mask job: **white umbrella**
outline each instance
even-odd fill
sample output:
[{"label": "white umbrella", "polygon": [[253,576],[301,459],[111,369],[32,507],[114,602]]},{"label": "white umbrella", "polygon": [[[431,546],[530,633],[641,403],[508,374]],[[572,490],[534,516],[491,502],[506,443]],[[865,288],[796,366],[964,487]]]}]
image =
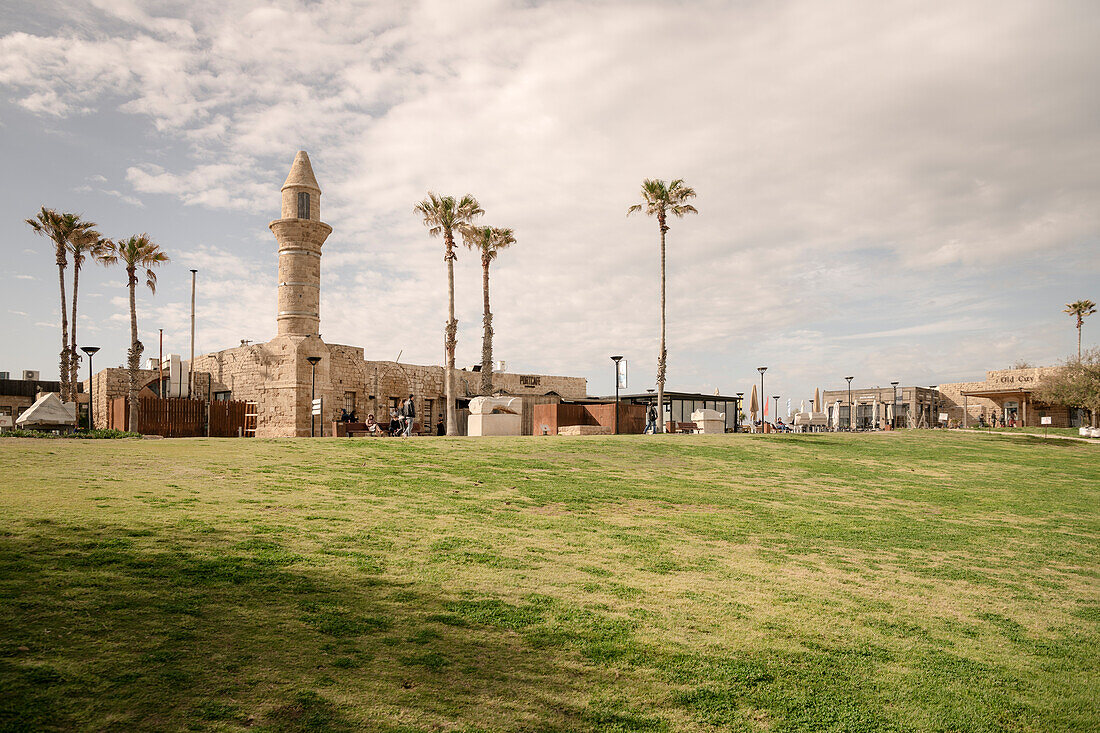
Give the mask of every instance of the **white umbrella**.
[{"label": "white umbrella", "polygon": [[757,414],[759,410],[759,401],[756,384],[753,384],[752,390],[750,396],[749,410],[752,421],[755,423],[757,418]]},{"label": "white umbrella", "polygon": [[787,411],[788,415],[788,421],[790,421],[792,413],[792,403],[790,398],[788,398],[786,404]]},{"label": "white umbrella", "polygon": [[879,403],[877,395],[873,403],[872,416],[872,428],[877,428],[879,420]]},{"label": "white umbrella", "polygon": [[840,412],[840,401],[838,397],[834,404],[834,428],[839,429],[840,425],[840,420],[839,416]]},{"label": "white umbrella", "polygon": [[801,413],[805,413],[806,412],[805,407],[805,400],[800,401],[800,408],[799,412]]}]

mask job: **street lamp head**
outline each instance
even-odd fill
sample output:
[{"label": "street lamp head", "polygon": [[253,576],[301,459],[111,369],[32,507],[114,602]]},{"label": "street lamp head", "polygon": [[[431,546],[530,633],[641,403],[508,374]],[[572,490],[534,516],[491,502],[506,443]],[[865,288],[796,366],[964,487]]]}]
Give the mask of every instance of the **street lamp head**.
[{"label": "street lamp head", "polygon": [[930,387],[929,388],[934,390],[937,389],[938,385],[930,385]]},{"label": "street lamp head", "polygon": [[92,346],[84,346],[80,347],[83,352],[89,356],[92,356],[100,350],[100,347]]},{"label": "street lamp head", "polygon": [[899,384],[899,381],[894,381],[890,382],[890,384],[895,387]]},{"label": "street lamp head", "polygon": [[197,269],[190,269],[190,272],[194,274],[195,273],[197,273]]},{"label": "street lamp head", "polygon": [[762,366],[757,368],[758,372],[762,374],[769,368],[766,366]]},{"label": "street lamp head", "polygon": [[742,398],[744,394],[744,392],[737,392],[736,395],[738,398]]},{"label": "street lamp head", "polygon": [[776,400],[780,399],[780,395],[773,395],[773,399],[777,399]]},{"label": "street lamp head", "polygon": [[615,355],[610,357],[613,361],[617,363],[621,361],[624,357],[621,355]]},{"label": "street lamp head", "polygon": [[321,361],[321,357],[317,356],[310,356],[312,357],[307,357],[307,361],[314,366]]}]

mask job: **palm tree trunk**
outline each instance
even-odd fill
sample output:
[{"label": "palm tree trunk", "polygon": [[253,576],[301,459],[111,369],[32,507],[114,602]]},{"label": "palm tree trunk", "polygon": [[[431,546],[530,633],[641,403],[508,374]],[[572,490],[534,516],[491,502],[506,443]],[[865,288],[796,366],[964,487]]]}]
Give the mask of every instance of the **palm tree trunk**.
[{"label": "palm tree trunk", "polygon": [[448,273],[449,300],[448,311],[448,319],[445,335],[445,388],[446,410],[446,433],[450,436],[457,435],[457,420],[454,396],[454,373],[457,328],[457,322],[455,318],[454,290],[454,241],[452,232],[448,230],[444,232]]},{"label": "palm tree trunk", "polygon": [[59,271],[59,281],[61,304],[62,348],[60,355],[60,396],[63,402],[71,402],[70,387],[69,342],[67,310],[68,306],[65,293],[65,281],[64,277],[65,263],[64,247],[59,245],[57,251],[57,263]]},{"label": "palm tree trunk", "polygon": [[483,342],[481,376],[481,394],[490,395],[493,389],[492,372],[492,341],[493,333],[492,324],[492,315],[490,309],[489,286],[489,273],[490,259],[482,257],[483,275]]},{"label": "palm tree trunk", "polygon": [[661,326],[660,350],[658,360],[657,371],[658,433],[664,433],[664,392],[667,354],[666,345],[666,233],[667,229],[664,216],[659,216],[660,237],[661,273],[661,300],[660,304]]},{"label": "palm tree trunk", "polygon": [[79,273],[80,265],[74,259],[74,269],[72,303],[72,313],[70,349],[70,371],[71,377],[70,382],[74,401],[78,392],[80,360],[77,343],[77,311],[78,291]]},{"label": "palm tree trunk", "polygon": [[1081,358],[1082,348],[1082,330],[1083,320],[1079,317],[1077,325],[1078,335],[1078,361],[1080,362]]},{"label": "palm tree trunk", "polygon": [[129,301],[131,328],[131,346],[128,353],[128,391],[129,431],[139,432],[139,408],[137,378],[137,372],[143,347],[138,338],[136,307],[136,289],[137,281],[135,268],[128,268]]}]

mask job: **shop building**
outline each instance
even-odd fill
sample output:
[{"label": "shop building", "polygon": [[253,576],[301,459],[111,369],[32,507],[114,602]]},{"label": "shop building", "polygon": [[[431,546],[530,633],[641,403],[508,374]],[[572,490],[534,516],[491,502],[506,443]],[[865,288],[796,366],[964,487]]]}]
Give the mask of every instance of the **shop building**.
[{"label": "shop building", "polygon": [[1033,367],[1031,368],[995,370],[987,371],[985,381],[963,382],[940,385],[939,389],[943,406],[941,411],[946,412],[952,424],[971,427],[981,422],[990,423],[995,415],[998,423],[1023,427],[1039,427],[1045,424],[1043,418],[1050,418],[1049,427],[1078,427],[1089,424],[1087,410],[1042,402],[1035,395],[1044,382],[1060,372],[1063,367]]},{"label": "shop building", "polygon": [[862,430],[871,429],[889,424],[898,428],[908,428],[929,427],[935,424],[938,416],[937,391],[931,387],[899,386],[860,388],[827,390],[822,393],[826,409],[820,410],[815,404],[814,412],[826,412],[830,426],[837,425],[842,429],[852,428]]}]

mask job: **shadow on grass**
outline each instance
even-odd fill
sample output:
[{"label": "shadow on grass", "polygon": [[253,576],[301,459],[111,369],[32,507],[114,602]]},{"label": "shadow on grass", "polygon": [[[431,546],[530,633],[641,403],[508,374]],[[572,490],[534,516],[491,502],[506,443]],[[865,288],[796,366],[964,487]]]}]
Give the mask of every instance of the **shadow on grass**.
[{"label": "shadow on grass", "polygon": [[[354,567],[338,571],[284,549],[271,539],[228,537],[213,531],[194,536],[176,529],[171,539],[119,528],[63,526],[43,520],[17,535],[0,536],[0,687],[0,730],[156,730],[249,728],[272,731],[422,730],[449,720],[484,720],[489,728],[514,715],[544,730],[584,729],[587,680],[560,668],[553,653],[528,646],[517,632],[541,620],[545,614],[534,601],[521,606],[490,599],[438,597]],[[386,721],[415,721],[405,728]]]},{"label": "shadow on grass", "polygon": [[[274,539],[176,527],[157,534],[149,530],[62,525],[43,520],[0,538],[0,730],[136,730],[389,731],[451,730],[610,731],[669,731],[697,723],[725,730],[997,730],[1034,723],[1034,712],[1017,702],[1012,679],[934,648],[908,658],[910,689],[885,684],[878,673],[901,662],[882,646],[835,648],[810,643],[812,635],[777,648],[717,655],[639,641],[639,614],[614,614],[604,607],[571,605],[549,596],[529,596],[517,603],[455,591],[451,594],[385,577],[372,564],[324,565],[330,558],[301,556]],[[893,707],[900,704],[926,709],[936,722],[923,726],[900,722]]]}]

